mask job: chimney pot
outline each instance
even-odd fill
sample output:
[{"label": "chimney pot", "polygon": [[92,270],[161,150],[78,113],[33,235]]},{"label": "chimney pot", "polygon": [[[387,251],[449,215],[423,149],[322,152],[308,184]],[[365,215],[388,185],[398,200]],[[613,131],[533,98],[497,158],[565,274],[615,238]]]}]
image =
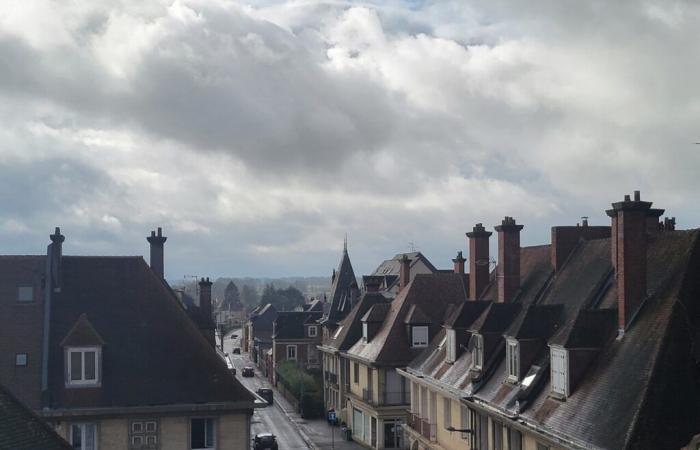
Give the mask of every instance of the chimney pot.
[{"label": "chimney pot", "polygon": [[471,232],[466,233],[469,245],[469,298],[473,300],[477,300],[489,282],[489,266],[490,262],[489,255],[489,237],[493,234],[485,229],[482,223],[477,223]]},{"label": "chimney pot", "polygon": [[200,324],[200,328],[203,334],[213,348],[215,345],[215,328],[212,316],[212,303],[211,288],[212,284],[208,276],[206,279],[202,277],[199,283],[199,303],[202,319],[202,323]]},{"label": "chimney pot", "polygon": [[635,190],[634,193],[634,201],[640,201],[640,192],[639,190]]},{"label": "chimney pot", "polygon": [[465,274],[465,263],[466,259],[463,256],[462,251],[458,251],[456,258],[452,260],[454,264],[454,273],[459,274]]},{"label": "chimney pot", "polygon": [[162,235],[162,228],[158,226],[158,234],[156,235],[155,231],[151,231],[151,235],[147,237],[147,240],[150,244],[150,266],[155,273],[162,279],[164,279],[164,244],[168,238]]},{"label": "chimney pot", "polygon": [[401,263],[400,270],[400,291],[404,289],[408,284],[410,280],[410,265],[411,261],[405,253],[399,262]]}]

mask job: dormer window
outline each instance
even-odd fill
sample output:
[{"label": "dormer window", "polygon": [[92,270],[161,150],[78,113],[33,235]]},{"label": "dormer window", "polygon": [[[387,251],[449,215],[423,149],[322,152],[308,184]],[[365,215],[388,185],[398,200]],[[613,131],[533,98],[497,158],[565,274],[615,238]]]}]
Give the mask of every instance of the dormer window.
[{"label": "dormer window", "polygon": [[565,348],[550,347],[551,367],[551,390],[554,396],[566,398],[569,394],[568,371],[568,352]]},{"label": "dormer window", "polygon": [[412,326],[412,347],[427,347],[429,340],[429,326]]},{"label": "dormer window", "polygon": [[456,330],[452,329],[447,329],[446,336],[447,350],[447,359],[446,357],[447,362],[452,362],[456,361],[457,357],[457,349],[456,334]]},{"label": "dormer window", "polygon": [[100,371],[101,351],[101,347],[70,347],[66,349],[66,386],[98,386],[100,383]]},{"label": "dormer window", "polygon": [[507,376],[508,381],[517,382],[519,379],[519,349],[518,340],[508,339],[506,343],[506,354],[507,362],[508,378]]},{"label": "dormer window", "polygon": [[483,340],[483,336],[479,334],[473,334],[472,337],[473,344],[472,351],[472,356],[473,368],[477,370],[481,370],[483,366],[484,351]]},{"label": "dormer window", "polygon": [[309,326],[308,329],[308,336],[311,337],[316,337],[317,335],[317,327],[315,326]]}]

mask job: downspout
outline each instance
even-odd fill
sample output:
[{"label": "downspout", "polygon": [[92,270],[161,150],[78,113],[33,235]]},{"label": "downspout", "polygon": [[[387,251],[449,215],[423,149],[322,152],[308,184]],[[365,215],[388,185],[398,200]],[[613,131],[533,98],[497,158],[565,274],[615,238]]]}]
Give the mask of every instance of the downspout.
[{"label": "downspout", "polygon": [[51,271],[51,263],[53,255],[53,244],[47,245],[47,252],[45,278],[44,295],[44,316],[43,325],[42,348],[42,364],[41,387],[41,403],[44,408],[49,408],[48,387],[48,371],[49,349],[50,316],[51,314],[51,302],[53,289]]}]

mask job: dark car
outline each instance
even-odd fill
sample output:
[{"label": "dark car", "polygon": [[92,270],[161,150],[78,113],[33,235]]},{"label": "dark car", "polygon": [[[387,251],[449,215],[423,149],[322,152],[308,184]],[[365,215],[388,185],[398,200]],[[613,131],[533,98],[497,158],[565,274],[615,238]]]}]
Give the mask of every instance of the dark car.
[{"label": "dark car", "polygon": [[256,434],[253,440],[254,444],[254,450],[263,450],[265,449],[278,450],[278,444],[276,440],[276,436],[271,433],[260,433]]},{"label": "dark car", "polygon": [[237,347],[233,348],[233,354],[241,354],[241,350],[240,347]]},{"label": "dark car", "polygon": [[242,369],[242,376],[245,377],[254,377],[254,368],[249,366],[247,366]]},{"label": "dark car", "polygon": [[268,405],[272,405],[273,403],[273,393],[272,389],[266,388],[260,388],[256,391],[259,396],[263,398],[267,401]]}]

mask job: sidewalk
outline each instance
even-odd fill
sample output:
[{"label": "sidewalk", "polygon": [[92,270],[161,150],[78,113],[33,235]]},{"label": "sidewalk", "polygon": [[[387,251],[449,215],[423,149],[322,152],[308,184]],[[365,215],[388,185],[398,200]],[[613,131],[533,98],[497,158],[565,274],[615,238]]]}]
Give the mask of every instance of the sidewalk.
[{"label": "sidewalk", "polygon": [[304,419],[296,412],[291,404],[275,389],[275,395],[274,399],[276,406],[280,408],[285,413],[298,429],[303,439],[312,450],[364,450],[366,448],[355,442],[345,440],[341,434],[341,427],[332,427],[323,419]]}]

